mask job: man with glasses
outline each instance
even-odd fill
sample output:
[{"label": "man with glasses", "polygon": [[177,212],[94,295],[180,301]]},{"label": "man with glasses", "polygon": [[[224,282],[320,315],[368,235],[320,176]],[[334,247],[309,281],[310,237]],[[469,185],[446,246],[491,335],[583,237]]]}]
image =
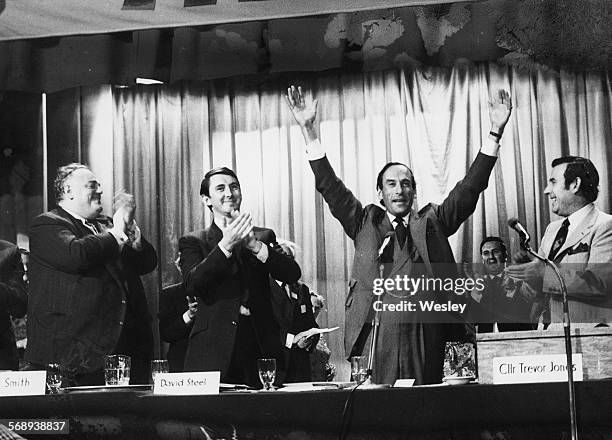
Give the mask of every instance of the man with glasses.
[{"label": "man with glasses", "polygon": [[57,208],[40,215],[34,220],[30,230],[30,268],[29,272],[30,292],[27,329],[28,341],[25,357],[30,369],[44,369],[47,363],[60,363],[66,378],[64,385],[104,385],[103,365],[104,355],[113,353],[130,355],[132,359],[131,383],[148,383],[148,363],[152,356],[153,342],[150,316],[140,276],[150,272],[156,267],[157,257],[154,249],[144,238],[134,218],[135,206],[132,195],[121,195],[113,219],[102,216],[101,187],[92,171],[84,165],[73,163],[59,168],[54,184]]}]

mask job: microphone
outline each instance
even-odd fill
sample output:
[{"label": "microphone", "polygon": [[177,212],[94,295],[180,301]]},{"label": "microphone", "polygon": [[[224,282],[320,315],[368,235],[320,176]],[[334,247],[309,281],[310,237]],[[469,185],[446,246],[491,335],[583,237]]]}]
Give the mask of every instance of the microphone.
[{"label": "microphone", "polygon": [[512,218],[508,220],[508,226],[518,233],[521,240],[521,246],[525,248],[529,247],[530,236],[526,229],[524,228],[517,218]]},{"label": "microphone", "polygon": [[395,232],[393,231],[389,231],[385,236],[381,246],[378,251],[378,259],[380,259],[388,246],[391,240],[391,238],[395,236]]}]

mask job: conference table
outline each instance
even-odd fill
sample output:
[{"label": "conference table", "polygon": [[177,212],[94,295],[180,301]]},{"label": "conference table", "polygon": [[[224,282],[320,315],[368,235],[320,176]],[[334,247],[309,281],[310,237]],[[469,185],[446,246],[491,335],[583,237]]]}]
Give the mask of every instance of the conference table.
[{"label": "conference table", "polygon": [[[534,384],[491,385],[480,384],[419,386],[408,388],[368,389],[326,389],[297,392],[279,390],[264,392],[247,391],[225,392],[218,395],[199,395],[183,396],[155,395],[150,391],[107,391],[62,393],[51,395],[0,398],[0,418],[39,419],[68,419],[70,433],[66,435],[39,435],[32,438],[119,439],[329,439],[345,438],[352,439],[555,439],[569,438],[569,414],[567,400],[567,383],[538,383]],[[593,380],[576,383],[578,426],[581,439],[612,438],[612,380]]]}]

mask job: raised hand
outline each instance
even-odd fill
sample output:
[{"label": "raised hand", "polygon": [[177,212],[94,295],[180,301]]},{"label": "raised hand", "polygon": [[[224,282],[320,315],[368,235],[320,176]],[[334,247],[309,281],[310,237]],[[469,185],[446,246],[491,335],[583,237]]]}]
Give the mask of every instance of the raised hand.
[{"label": "raised hand", "polygon": [[313,128],[316,121],[318,100],[311,100],[308,103],[305,98],[301,87],[296,87],[292,85],[287,90],[286,98],[290,109],[296,121],[303,130]]},{"label": "raised hand", "polygon": [[510,116],[512,108],[512,100],[508,91],[499,89],[497,96],[492,97],[489,102],[489,113],[491,125],[491,131],[495,132],[501,135]]},{"label": "raised hand", "polygon": [[238,213],[234,218],[230,220],[224,217],[225,224],[221,226],[223,237],[219,243],[227,250],[231,252],[236,245],[249,236],[253,229],[253,224],[251,216],[249,213],[244,212],[242,213]]}]

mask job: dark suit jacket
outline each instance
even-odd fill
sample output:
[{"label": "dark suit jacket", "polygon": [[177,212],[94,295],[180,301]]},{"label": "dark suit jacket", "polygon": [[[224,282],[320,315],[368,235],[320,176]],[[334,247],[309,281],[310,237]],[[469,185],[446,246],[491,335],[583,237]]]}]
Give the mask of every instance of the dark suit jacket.
[{"label": "dark suit jacket", "polygon": [[183,315],[188,309],[186,297],[186,292],[182,283],[165,287],[161,292],[159,302],[159,328],[161,339],[170,344],[166,355],[169,365],[169,372],[182,372],[184,368],[184,363],[188,340],[189,335],[193,326],[193,320],[187,325],[183,319]]},{"label": "dark suit jacket", "polygon": [[[292,259],[275,251],[272,247],[268,246],[269,256],[266,263],[262,263],[247,249],[235,249],[231,258],[227,258],[218,245],[222,237],[222,231],[214,224],[206,230],[190,233],[179,240],[180,263],[187,295],[198,297],[198,310],[189,341],[185,362],[185,371],[221,371],[222,380],[227,372],[231,359],[235,338],[241,300],[246,288],[249,292],[248,304],[262,355],[278,359],[276,363],[282,364],[282,354],[278,324],[273,315],[270,299],[269,276],[290,283],[296,282],[301,276],[300,268]],[[259,240],[268,245],[276,241],[274,233],[271,229],[255,228],[254,233]]]},{"label": "dark suit jacket", "polygon": [[[295,345],[291,348],[287,348],[285,344],[287,333],[295,335],[310,328],[319,328],[314,317],[309,287],[302,283],[291,285],[291,291],[296,297],[287,295],[288,285],[279,286],[275,279],[271,279],[270,286],[272,291],[277,290],[278,294],[273,295],[273,310],[281,329],[281,336],[284,347],[285,362],[287,366],[287,371],[285,382],[298,382],[311,381],[310,352]],[[310,351],[315,348],[319,340],[319,335],[315,335]]]},{"label": "dark suit jacket", "polygon": [[[385,210],[371,203],[364,208],[360,202],[335,174],[328,160],[324,158],[310,162],[315,178],[316,187],[329,205],[332,215],[340,221],[346,234],[354,241],[355,255],[348,293],[345,304],[346,311],[345,334],[345,353],[349,357],[372,307],[372,288],[374,278],[379,278],[377,254],[386,234],[393,230]],[[448,239],[473,212],[480,194],[488,185],[488,178],[497,158],[479,153],[462,181],[458,183],[440,205],[429,203],[418,212],[411,212],[409,228],[414,244],[428,274],[440,276],[436,271],[436,263],[455,263],[454,258]],[[423,376],[415,378],[417,383],[436,383],[441,381],[445,342],[462,336],[462,330],[455,326],[428,324],[423,329],[424,350],[421,355]],[[404,252],[394,259],[393,269],[386,277],[391,278],[400,273],[409,258],[408,253]]]},{"label": "dark suit jacket", "polygon": [[27,302],[27,294],[25,284],[23,280],[24,270],[19,252],[17,247],[11,243],[0,240],[0,369],[10,369],[14,370],[18,369],[19,364],[11,318],[20,318],[24,316],[26,312]]},{"label": "dark suit jacket", "polygon": [[[152,246],[143,239],[143,249],[136,251],[126,244],[120,255],[118,243],[108,231],[94,234],[78,220],[74,218],[60,207],[40,215],[34,220],[30,230],[30,300],[28,306],[28,345],[26,351],[26,360],[36,364],[59,362],[67,369],[67,373],[76,375],[101,370],[103,366],[103,356],[119,349],[125,354],[140,358],[151,357],[153,342],[150,316],[143,286],[139,276],[152,271],[157,263],[156,253]],[[97,226],[104,231],[108,224],[108,218],[100,218]],[[125,324],[126,328],[119,342]]]}]

